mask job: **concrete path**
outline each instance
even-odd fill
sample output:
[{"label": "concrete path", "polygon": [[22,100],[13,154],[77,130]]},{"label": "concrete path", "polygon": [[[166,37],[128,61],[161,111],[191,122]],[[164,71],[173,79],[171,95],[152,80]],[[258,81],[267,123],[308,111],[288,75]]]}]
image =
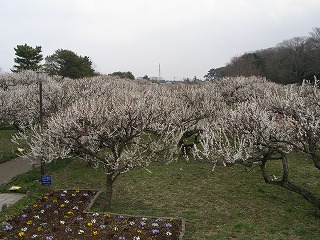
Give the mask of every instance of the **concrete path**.
[{"label": "concrete path", "polygon": [[32,168],[32,163],[30,160],[19,157],[9,161],[2,164],[0,164],[0,185],[4,183],[8,183],[11,179],[20,174],[30,171]]},{"label": "concrete path", "polygon": [[[9,183],[13,178],[20,174],[30,171],[33,167],[32,163],[30,160],[19,157],[9,161],[2,164],[0,164],[0,185],[3,184]],[[0,212],[6,210],[8,206],[9,206],[15,203],[25,196],[24,194],[12,193],[0,193]],[[12,186],[8,185],[8,189]]]}]

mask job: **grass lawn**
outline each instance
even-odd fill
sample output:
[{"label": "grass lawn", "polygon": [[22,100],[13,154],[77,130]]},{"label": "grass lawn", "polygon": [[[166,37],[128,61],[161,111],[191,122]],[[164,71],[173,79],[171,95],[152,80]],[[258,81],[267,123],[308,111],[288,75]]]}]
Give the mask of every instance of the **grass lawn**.
[{"label": "grass lawn", "polygon": [[11,141],[12,135],[14,135],[17,131],[13,129],[1,129],[0,132],[0,164],[5,162],[13,158],[17,157],[17,146]]},{"label": "grass lawn", "polygon": [[[143,169],[135,169],[119,176],[114,185],[113,203],[111,212],[126,214],[165,217],[183,217],[186,221],[185,240],[232,239],[319,239],[320,233],[320,218],[316,218],[313,214],[313,206],[305,201],[301,196],[278,187],[265,184],[262,178],[258,167],[248,170],[240,166],[235,166],[231,168],[216,168],[213,173],[211,165],[192,161],[188,162],[181,161],[167,165],[161,166],[157,164],[153,164],[148,168],[152,173]],[[11,215],[17,213],[28,204],[33,203],[36,197],[52,189],[83,189],[87,188],[100,189],[104,188],[105,174],[101,169],[89,169],[84,161],[70,159],[51,164],[47,169],[53,181],[51,186],[39,186],[35,181],[41,175],[38,169],[22,175],[11,185],[22,185],[22,191],[29,191],[33,194],[19,202],[5,213],[0,213],[0,223]],[[292,180],[308,188],[320,196],[320,175],[310,162],[303,160],[298,155],[292,155],[290,163]],[[99,199],[92,210],[101,212],[103,199]],[[1,186],[0,191],[5,191],[5,187]],[[272,170],[277,166],[270,166]]]}]

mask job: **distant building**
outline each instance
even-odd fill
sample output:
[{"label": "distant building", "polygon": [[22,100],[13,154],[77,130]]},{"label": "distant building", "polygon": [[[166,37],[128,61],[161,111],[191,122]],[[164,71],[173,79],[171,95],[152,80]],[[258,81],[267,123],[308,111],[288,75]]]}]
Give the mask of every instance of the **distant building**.
[{"label": "distant building", "polygon": [[150,77],[149,79],[153,81],[162,81],[165,80],[161,77]]}]

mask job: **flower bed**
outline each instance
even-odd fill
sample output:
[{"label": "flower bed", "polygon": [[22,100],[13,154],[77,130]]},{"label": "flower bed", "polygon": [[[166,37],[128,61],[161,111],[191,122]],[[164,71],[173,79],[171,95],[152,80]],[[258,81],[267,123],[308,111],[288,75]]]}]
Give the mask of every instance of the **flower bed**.
[{"label": "flower bed", "polygon": [[23,211],[1,225],[0,232],[0,240],[15,239],[42,239],[46,240],[63,239],[90,239],[143,240],[158,240],[163,239],[172,240],[181,239],[184,226],[182,219],[166,218],[140,217],[123,215],[108,213],[94,213],[84,212],[97,193],[97,191],[91,190],[55,190],[43,196],[31,206],[26,207]]}]

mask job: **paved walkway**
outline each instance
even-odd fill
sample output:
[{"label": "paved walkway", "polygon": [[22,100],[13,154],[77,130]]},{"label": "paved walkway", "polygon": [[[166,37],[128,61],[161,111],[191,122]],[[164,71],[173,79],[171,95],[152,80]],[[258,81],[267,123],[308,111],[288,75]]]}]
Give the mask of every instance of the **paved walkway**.
[{"label": "paved walkway", "polygon": [[32,168],[32,164],[30,160],[19,157],[9,161],[2,164],[0,164],[0,185],[4,183],[7,183],[13,178],[20,174],[30,171]]},{"label": "paved walkway", "polygon": [[[32,168],[32,164],[30,160],[19,157],[9,161],[2,164],[0,164],[0,185],[3,184],[9,183],[13,178],[20,174],[30,171]],[[13,204],[20,200],[24,195],[25,194],[11,193],[0,193],[0,213],[2,211],[1,210],[5,210],[8,206]],[[8,185],[8,189],[12,186]]]}]

